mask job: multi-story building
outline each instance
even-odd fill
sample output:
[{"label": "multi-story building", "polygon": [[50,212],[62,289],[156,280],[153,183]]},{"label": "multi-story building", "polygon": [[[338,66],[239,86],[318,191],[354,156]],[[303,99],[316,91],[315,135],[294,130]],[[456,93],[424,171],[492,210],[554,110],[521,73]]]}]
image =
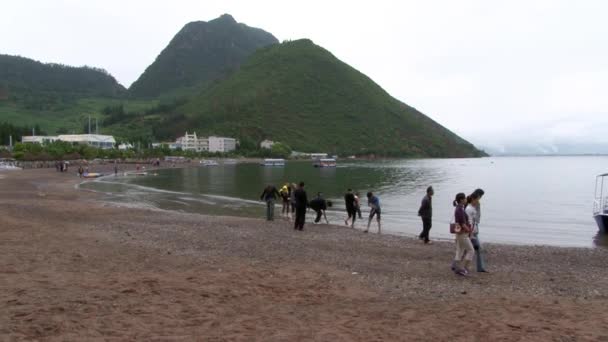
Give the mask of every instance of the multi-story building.
[{"label": "multi-story building", "polygon": [[232,151],[236,149],[236,139],[232,138],[222,137],[210,136],[208,139],[208,148],[209,152],[228,152]]},{"label": "multi-story building", "polygon": [[187,131],[186,134],[176,140],[176,145],[181,146],[182,150],[189,150],[199,152],[205,151],[209,151],[209,140],[206,138],[201,138],[197,137],[196,133],[190,134],[189,135]]}]

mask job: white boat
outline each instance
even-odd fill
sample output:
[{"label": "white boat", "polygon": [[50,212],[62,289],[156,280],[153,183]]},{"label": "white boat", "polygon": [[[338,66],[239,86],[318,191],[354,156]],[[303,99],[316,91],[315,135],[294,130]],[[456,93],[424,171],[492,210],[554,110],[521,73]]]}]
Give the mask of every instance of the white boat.
[{"label": "white boat", "polygon": [[608,234],[608,178],[608,173],[607,173],[596,176],[595,194],[593,212],[593,216],[598,226],[600,233]]},{"label": "white boat", "polygon": [[322,167],[335,167],[337,166],[336,159],[332,158],[322,158],[313,161],[313,166],[321,168]]},{"label": "white boat", "polygon": [[223,164],[226,165],[232,165],[237,164],[237,160],[233,159],[225,159],[224,161],[223,159]]},{"label": "white boat", "polygon": [[201,166],[216,166],[220,164],[217,161],[213,160],[202,160],[199,162]]},{"label": "white boat", "polygon": [[265,158],[261,164],[261,165],[266,166],[285,166],[285,160],[283,159],[277,159],[267,158],[266,160]]},{"label": "white boat", "polygon": [[15,165],[15,161],[11,159],[0,159],[0,170],[19,170],[23,169]]}]

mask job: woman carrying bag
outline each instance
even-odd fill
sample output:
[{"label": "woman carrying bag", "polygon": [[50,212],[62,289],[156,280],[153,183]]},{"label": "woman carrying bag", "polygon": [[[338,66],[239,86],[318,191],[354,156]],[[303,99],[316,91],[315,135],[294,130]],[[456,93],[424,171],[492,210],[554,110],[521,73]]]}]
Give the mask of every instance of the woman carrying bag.
[{"label": "woman carrying bag", "polygon": [[463,193],[458,193],[455,198],[453,205],[455,206],[454,217],[454,223],[450,223],[450,232],[456,235],[455,236],[456,252],[452,266],[452,270],[459,275],[466,276],[469,272],[469,268],[475,254],[473,246],[470,239],[470,234],[472,230],[469,220],[465,211],[465,205],[467,201],[466,195]]}]

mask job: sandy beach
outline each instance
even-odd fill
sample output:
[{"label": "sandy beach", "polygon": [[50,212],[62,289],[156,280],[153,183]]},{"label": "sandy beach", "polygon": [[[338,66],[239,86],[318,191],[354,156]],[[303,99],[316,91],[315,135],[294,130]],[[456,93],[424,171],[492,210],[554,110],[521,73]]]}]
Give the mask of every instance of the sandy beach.
[{"label": "sandy beach", "polygon": [[101,196],[75,187],[81,181],[73,174],[59,174],[53,169],[0,172],[0,340],[84,341],[91,340],[128,341],[249,341],[253,340],[272,341],[379,341],[608,341],[608,249],[566,248],[486,244],[489,273],[457,278],[448,268],[454,249],[452,242],[437,242],[429,247],[414,239],[387,235],[366,234],[343,227],[307,224],[304,232],[294,231],[289,222],[279,219],[269,224],[261,219],[211,216],[126,207],[102,201]]}]

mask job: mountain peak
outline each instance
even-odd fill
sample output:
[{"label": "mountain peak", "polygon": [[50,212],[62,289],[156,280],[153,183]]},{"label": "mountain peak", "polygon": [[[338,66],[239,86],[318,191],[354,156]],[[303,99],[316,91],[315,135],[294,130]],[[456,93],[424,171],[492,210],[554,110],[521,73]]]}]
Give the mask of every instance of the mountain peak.
[{"label": "mountain peak", "polygon": [[219,17],[210,21],[211,22],[223,22],[232,24],[236,24],[237,22],[232,15],[225,13],[227,14],[223,14]]}]

